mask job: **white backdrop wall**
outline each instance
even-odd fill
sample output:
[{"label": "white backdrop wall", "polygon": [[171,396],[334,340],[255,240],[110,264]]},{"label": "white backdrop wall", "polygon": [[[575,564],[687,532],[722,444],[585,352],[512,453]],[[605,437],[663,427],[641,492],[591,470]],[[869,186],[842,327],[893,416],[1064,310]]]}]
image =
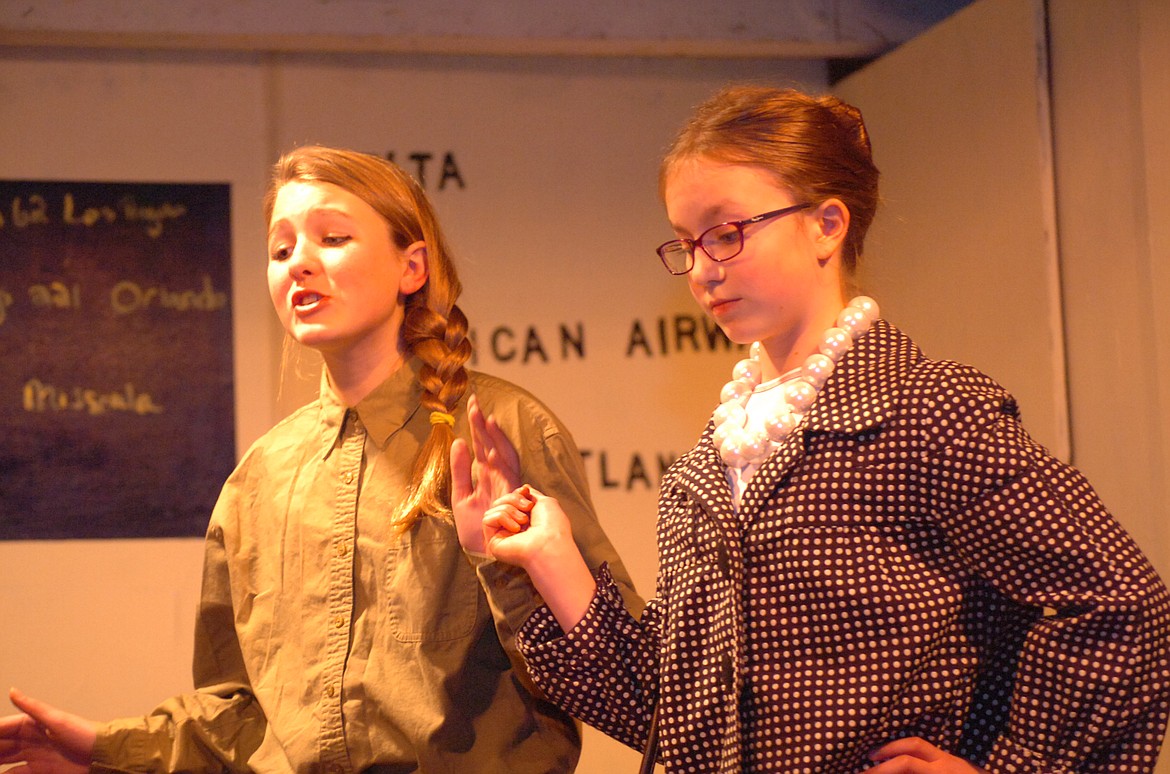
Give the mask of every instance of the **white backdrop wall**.
[{"label": "white backdrop wall", "polygon": [[[1165,128],[1170,122],[1170,7],[1164,0],[1131,0],[1106,7],[1069,0],[1050,2],[1053,108],[1060,247],[1067,324],[1073,457],[1150,556],[1164,579],[1170,576],[1170,312],[1170,218],[1170,147]],[[1170,771],[1170,756],[1163,754],[1162,770]]]}]

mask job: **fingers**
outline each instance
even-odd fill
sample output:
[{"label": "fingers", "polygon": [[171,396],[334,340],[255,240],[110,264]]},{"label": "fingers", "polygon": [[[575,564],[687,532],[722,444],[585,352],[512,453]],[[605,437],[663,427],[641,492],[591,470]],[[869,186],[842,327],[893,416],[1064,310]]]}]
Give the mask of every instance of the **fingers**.
[{"label": "fingers", "polygon": [[519,455],[515,448],[494,418],[483,413],[476,398],[473,395],[468,404],[474,451],[477,459],[505,472],[512,480],[510,485],[514,487],[519,484]]},{"label": "fingers", "polygon": [[920,737],[905,737],[888,743],[870,753],[870,758],[878,764],[868,770],[865,774],[978,774],[984,771],[965,760],[948,753]]},{"label": "fingers", "polygon": [[485,418],[479,406],[477,397],[472,393],[468,401],[468,411],[474,457],[479,460],[486,460],[487,453],[484,444],[488,434]]},{"label": "fingers", "polygon": [[469,399],[468,406],[473,452],[476,459],[482,462],[492,462],[499,453],[498,448],[501,438],[504,445],[511,447],[510,443],[500,430],[494,419],[484,414],[479,405],[477,397],[473,394]]},{"label": "fingers", "polygon": [[27,697],[14,689],[10,691],[10,699],[23,713],[0,718],[0,766],[29,761],[31,757],[43,756],[45,750],[53,750],[54,746],[49,737],[49,733],[45,725],[29,714],[29,710],[36,712],[38,716],[43,717],[48,706]]},{"label": "fingers", "polygon": [[484,422],[487,437],[490,441],[490,453],[494,458],[495,463],[502,465],[513,471],[519,472],[519,457],[515,448],[499,426],[495,419],[489,416]]},{"label": "fingers", "polygon": [[905,737],[893,741],[886,744],[871,753],[870,757],[874,760],[883,760],[902,755],[909,755],[927,761],[939,760],[946,753],[920,737]]},{"label": "fingers", "polygon": [[514,490],[526,498],[529,502],[534,503],[543,499],[551,500],[555,499],[543,493],[535,487],[530,484],[525,484]]},{"label": "fingers", "polygon": [[514,489],[520,484],[520,466],[518,452],[493,417],[484,413],[475,395],[468,398],[468,411],[472,442],[471,446],[475,461],[481,466],[491,470],[494,476],[500,481],[503,488]]},{"label": "fingers", "polygon": [[38,744],[43,747],[52,747],[57,755],[69,760],[73,765],[87,768],[91,758],[97,732],[97,723],[62,711],[53,706],[27,696],[13,688],[10,692],[10,699],[14,705],[28,716],[33,729],[21,728],[22,739],[27,730],[33,732],[39,739],[30,740],[32,744]]},{"label": "fingers", "polygon": [[44,732],[32,718],[25,714],[19,714],[0,718],[0,763],[8,762],[1,757],[13,751],[20,750],[24,744],[33,741],[43,741],[45,737]]},{"label": "fingers", "polygon": [[499,497],[485,513],[483,523],[485,541],[489,546],[497,539],[504,537],[499,533],[517,534],[528,529],[531,523],[530,514],[537,502],[537,497],[545,498],[529,485],[523,485],[515,490]]},{"label": "fingers", "polygon": [[497,504],[485,513],[484,522],[485,528],[495,531],[502,529],[514,534],[522,531],[529,525],[529,518],[527,513],[508,504]]},{"label": "fingers", "polygon": [[22,726],[27,722],[34,722],[24,713],[0,717],[0,741],[14,739],[19,736],[22,731]]},{"label": "fingers", "polygon": [[456,438],[452,444],[450,451],[452,501],[457,502],[469,497],[473,489],[471,476],[472,466],[471,454],[466,441],[461,438]]},{"label": "fingers", "polygon": [[525,484],[496,498],[492,505],[507,505],[525,512],[530,512],[536,501],[538,492],[529,485]]},{"label": "fingers", "polygon": [[52,706],[25,695],[16,688],[11,688],[9,698],[14,706],[38,724],[47,727],[51,727],[51,715],[58,712]]}]

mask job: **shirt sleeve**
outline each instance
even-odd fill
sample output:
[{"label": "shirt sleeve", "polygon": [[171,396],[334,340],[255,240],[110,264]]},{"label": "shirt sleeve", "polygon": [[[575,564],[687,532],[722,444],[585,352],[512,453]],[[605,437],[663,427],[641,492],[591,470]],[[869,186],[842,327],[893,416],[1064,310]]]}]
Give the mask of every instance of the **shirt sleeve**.
[{"label": "shirt sleeve", "polygon": [[95,745],[91,770],[95,772],[202,772],[249,771],[248,760],[262,742],[266,727],[265,717],[252,695],[234,625],[229,573],[221,519],[234,513],[233,484],[230,480],[219,500],[206,538],[203,584],[196,626],[194,665],[195,692],[169,698],[145,717],[118,719],[100,727]]},{"label": "shirt sleeve", "polygon": [[1170,710],[1168,650],[1170,643],[1170,602],[1164,585],[1132,539],[1110,515],[1082,474],[1052,457],[1022,429],[1013,399],[996,386],[951,385],[939,393],[935,403],[935,449],[930,472],[941,525],[962,563],[1014,603],[1035,610],[1030,627],[1024,632],[1015,667],[1007,728],[994,745],[986,765],[990,771],[1063,771],[1094,772],[1147,771],[1153,766]]}]

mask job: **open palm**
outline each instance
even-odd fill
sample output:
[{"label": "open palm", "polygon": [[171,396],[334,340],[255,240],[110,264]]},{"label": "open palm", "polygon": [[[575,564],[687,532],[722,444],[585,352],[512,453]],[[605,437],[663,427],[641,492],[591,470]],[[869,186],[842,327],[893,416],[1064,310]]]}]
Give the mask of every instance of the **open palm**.
[{"label": "open palm", "polygon": [[452,494],[451,500],[460,542],[466,550],[477,553],[485,553],[483,518],[485,513],[497,499],[520,486],[520,469],[519,458],[515,448],[492,418],[483,414],[476,399],[473,395],[469,400],[468,407],[472,441],[470,450],[464,439],[456,439],[451,448]]}]

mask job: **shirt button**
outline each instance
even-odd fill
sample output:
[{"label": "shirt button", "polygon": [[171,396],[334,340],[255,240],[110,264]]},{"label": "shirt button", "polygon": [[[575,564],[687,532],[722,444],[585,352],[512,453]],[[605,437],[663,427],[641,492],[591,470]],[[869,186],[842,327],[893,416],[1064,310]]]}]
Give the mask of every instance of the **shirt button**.
[{"label": "shirt button", "polygon": [[324,694],[329,698],[334,698],[336,695],[336,689],[334,685],[330,685],[325,688]]},{"label": "shirt button", "polygon": [[338,543],[336,547],[336,554],[340,557],[344,557],[348,555],[349,549],[348,543]]},{"label": "shirt button", "polygon": [[345,627],[346,623],[346,618],[341,615],[337,615],[334,619],[334,624],[335,628],[341,628]]},{"label": "shirt button", "polygon": [[350,471],[348,471],[343,474],[342,478],[344,483],[348,485],[352,483],[354,479],[354,474]]}]

